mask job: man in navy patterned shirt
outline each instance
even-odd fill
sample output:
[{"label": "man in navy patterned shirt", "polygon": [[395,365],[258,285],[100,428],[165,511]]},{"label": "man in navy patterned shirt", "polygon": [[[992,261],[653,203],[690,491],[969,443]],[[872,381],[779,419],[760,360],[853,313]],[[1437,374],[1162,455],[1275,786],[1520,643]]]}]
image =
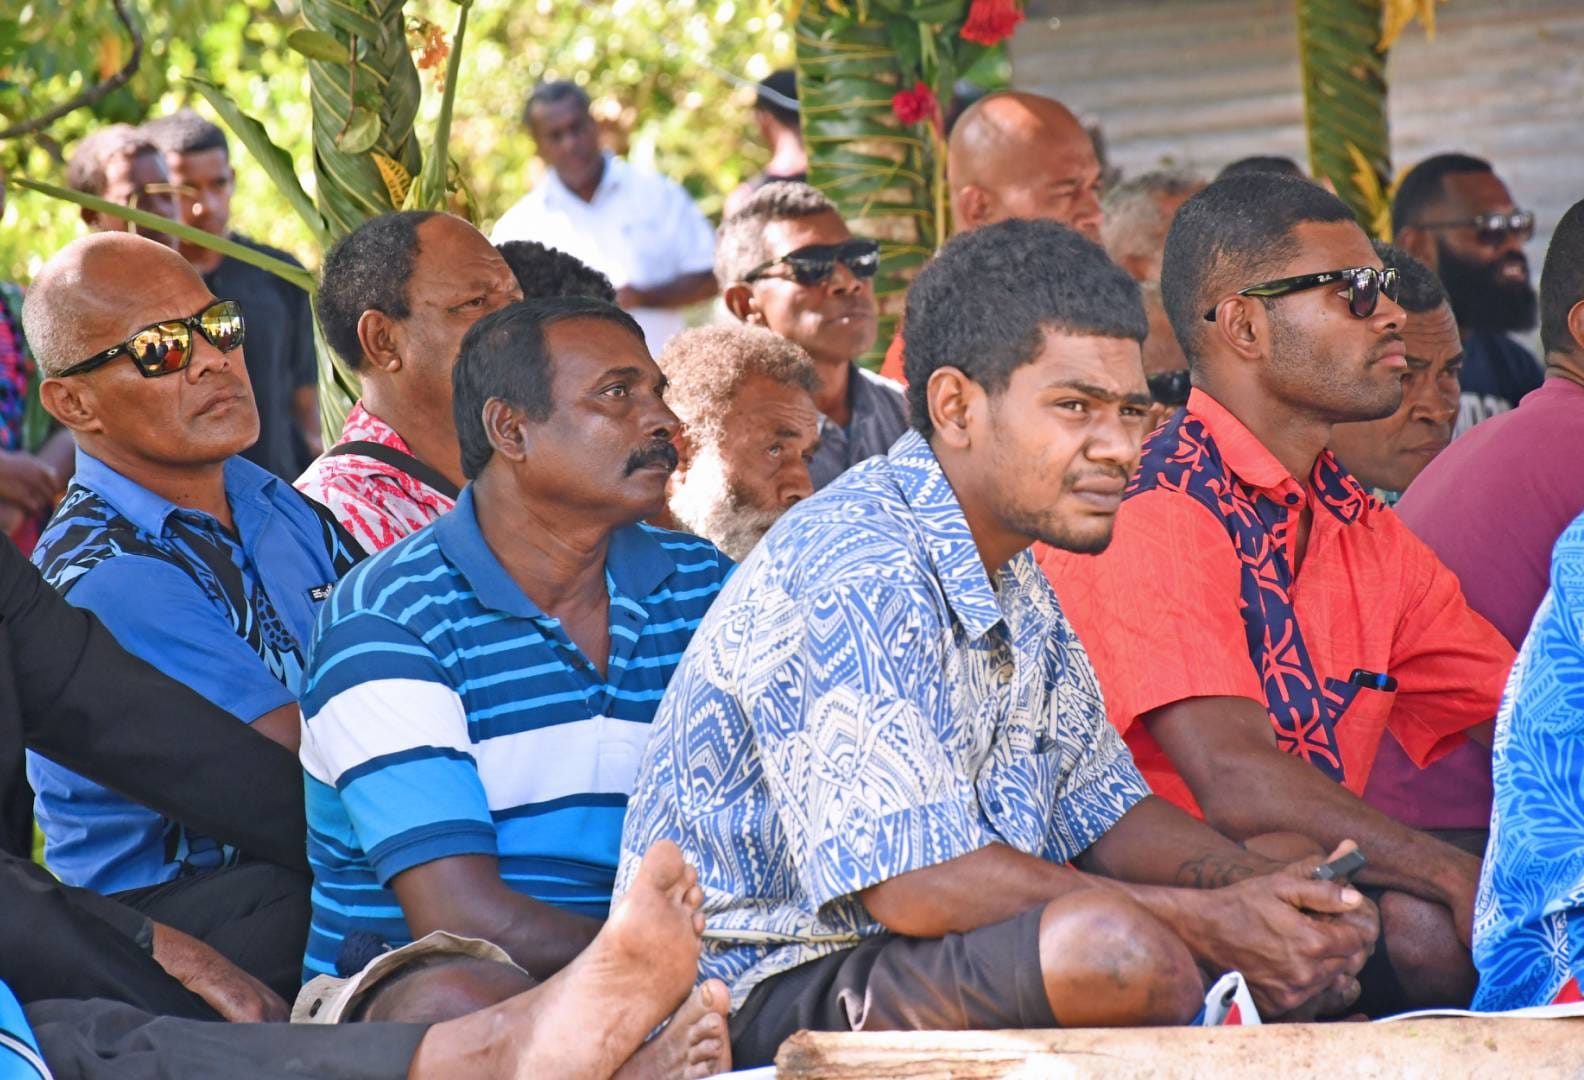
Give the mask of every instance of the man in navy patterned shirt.
[{"label": "man in navy patterned shirt", "polygon": [[[237,454],[258,436],[259,424],[243,354],[245,327],[237,306],[215,296],[175,251],[128,233],[104,233],[75,241],[48,263],[28,296],[22,317],[42,374],[41,401],[78,442],[77,474],[32,556],[49,583],[71,603],[96,614],[123,647],[292,751],[298,744],[298,696],[314,616],[335,582],[354,562],[353,549],[325,510]],[[237,865],[238,853],[39,756],[32,756],[28,765],[50,866],[65,882],[108,894],[206,941],[289,998],[296,987],[295,963],[306,928],[306,883],[301,875],[259,863]]]},{"label": "man in navy patterned shirt", "polygon": [[913,431],[786,513],[736,572],[700,626],[662,702],[630,806],[618,883],[629,880],[643,849],[673,839],[699,871],[709,925],[700,973],[731,984],[733,1058],[740,1067],[766,1063],[794,1030],[1011,1028],[1183,1023],[1195,1016],[1203,990],[1200,969],[1240,968],[1266,1012],[1348,1001],[1376,931],[1373,911],[1353,889],[1303,878],[1314,862],[1286,868],[1248,852],[1151,795],[1111,725],[1086,656],[1028,550],[1035,538],[1083,552],[1103,549],[1139,452],[1150,402],[1139,357],[1146,326],[1137,288],[1092,242],[1055,223],[1013,220],[954,238],[909,289],[907,359]]}]

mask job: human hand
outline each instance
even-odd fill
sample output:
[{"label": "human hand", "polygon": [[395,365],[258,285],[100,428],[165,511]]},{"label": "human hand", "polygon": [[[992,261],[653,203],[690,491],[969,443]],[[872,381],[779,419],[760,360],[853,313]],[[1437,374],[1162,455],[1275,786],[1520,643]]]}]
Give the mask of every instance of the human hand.
[{"label": "human hand", "polygon": [[[1292,864],[1277,873],[1241,881],[1228,887],[1190,894],[1200,916],[1191,929],[1190,949],[1217,969],[1233,968],[1243,974],[1262,1016],[1340,1010],[1358,996],[1357,974],[1373,949],[1379,930],[1378,911],[1348,883],[1316,881],[1309,877],[1321,860],[1313,858]],[[1337,857],[1354,845],[1346,841],[1331,857]]]},{"label": "human hand", "polygon": [[64,485],[55,470],[36,457],[21,451],[0,450],[0,498],[35,513],[48,510]]},{"label": "human hand", "polygon": [[1465,948],[1472,949],[1472,926],[1481,870],[1481,860],[1465,852],[1459,851],[1442,889],[1443,900],[1451,911],[1458,936]]},{"label": "human hand", "polygon": [[153,959],[169,974],[212,1007],[225,1020],[233,1022],[276,1022],[288,1020],[289,1012],[286,1003],[269,988],[236,966],[207,944],[172,928],[155,922],[152,946]]}]

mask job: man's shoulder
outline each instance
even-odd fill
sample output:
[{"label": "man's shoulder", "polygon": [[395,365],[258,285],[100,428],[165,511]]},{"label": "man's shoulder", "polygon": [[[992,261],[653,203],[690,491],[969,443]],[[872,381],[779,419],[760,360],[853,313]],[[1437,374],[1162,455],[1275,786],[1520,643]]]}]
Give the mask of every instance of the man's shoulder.
[{"label": "man's shoulder", "polygon": [[428,607],[444,606],[433,598],[446,590],[436,590],[435,582],[457,572],[441,547],[434,529],[431,525],[409,535],[359,562],[337,585],[326,608],[326,618],[331,625],[362,617],[373,617],[405,622],[401,614],[416,601],[429,597]]}]

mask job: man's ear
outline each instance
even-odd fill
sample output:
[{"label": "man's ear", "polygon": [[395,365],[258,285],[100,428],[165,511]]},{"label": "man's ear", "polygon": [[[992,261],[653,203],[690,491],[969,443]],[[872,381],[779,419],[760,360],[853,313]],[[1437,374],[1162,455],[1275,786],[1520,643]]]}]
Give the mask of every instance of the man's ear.
[{"label": "man's ear", "polygon": [[1270,328],[1268,313],[1258,297],[1232,296],[1223,299],[1216,307],[1214,324],[1206,324],[1203,332],[1219,343],[1222,348],[1229,349],[1243,361],[1261,362],[1268,356]]},{"label": "man's ear", "polygon": [[528,457],[526,425],[527,421],[521,410],[500,398],[489,398],[482,407],[482,419],[486,437],[494,452],[507,460],[520,463]]},{"label": "man's ear", "polygon": [[95,433],[103,429],[97,410],[97,403],[91,393],[76,376],[67,378],[47,377],[39,384],[40,405],[56,420],[71,431]]},{"label": "man's ear", "polygon": [[958,231],[967,231],[982,226],[989,219],[991,208],[989,194],[982,188],[969,183],[958,190],[953,201],[958,219],[957,224]]},{"label": "man's ear", "polygon": [[1424,264],[1433,271],[1438,271],[1439,255],[1432,233],[1416,226],[1406,226],[1394,237],[1394,243]]},{"label": "man's ear", "polygon": [[673,481],[680,481],[685,475],[696,450],[696,445],[688,428],[684,425],[679,427],[671,442],[678,455],[678,464],[672,475]]},{"label": "man's ear", "polygon": [[982,388],[957,367],[946,366],[937,369],[930,375],[926,391],[928,410],[935,437],[939,438],[944,446],[958,450],[966,450],[971,444],[971,426],[979,410],[983,407],[986,397]]},{"label": "man's ear", "polygon": [[375,309],[367,309],[360,315],[357,325],[357,334],[364,361],[369,367],[391,374],[399,371],[403,363],[400,349],[402,330],[397,321],[385,313]]},{"label": "man's ear", "polygon": [[728,311],[741,322],[751,325],[763,326],[767,323],[759,308],[751,285],[744,282],[736,282],[726,288],[722,294],[722,299]]},{"label": "man's ear", "polygon": [[1581,299],[1570,308],[1567,317],[1567,325],[1573,345],[1573,351],[1576,356],[1584,357],[1584,299]]}]

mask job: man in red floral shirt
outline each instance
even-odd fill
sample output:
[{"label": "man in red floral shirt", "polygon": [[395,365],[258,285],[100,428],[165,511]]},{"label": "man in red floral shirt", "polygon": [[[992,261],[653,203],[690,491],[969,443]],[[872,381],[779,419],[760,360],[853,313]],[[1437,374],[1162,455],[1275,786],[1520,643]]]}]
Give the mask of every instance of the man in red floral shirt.
[{"label": "man in red floral shirt", "polygon": [[309,467],[295,486],[332,510],[336,518],[372,553],[418,530],[452,508],[464,481],[452,412],[451,374],[463,334],[481,317],[523,297],[521,289],[506,262],[482,234],[461,218],[434,212],[398,212],[372,218],[332,248],[323,265],[316,307],[326,341],[361,377],[362,395],[345,422],[339,442]]}]

